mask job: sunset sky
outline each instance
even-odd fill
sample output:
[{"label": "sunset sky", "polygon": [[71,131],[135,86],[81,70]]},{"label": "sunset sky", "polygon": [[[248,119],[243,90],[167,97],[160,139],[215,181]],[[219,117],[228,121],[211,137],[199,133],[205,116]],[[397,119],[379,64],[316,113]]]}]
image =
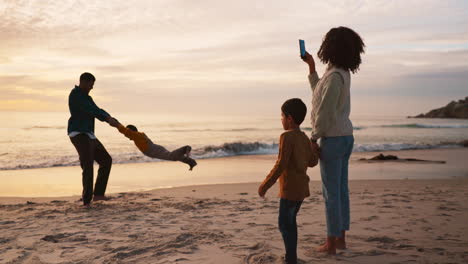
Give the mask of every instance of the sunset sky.
[{"label": "sunset sky", "polygon": [[[451,100],[460,99],[468,95],[468,1],[391,1],[387,0],[351,1],[214,1],[163,0],[155,1],[80,1],[72,0],[50,1],[16,1],[0,0],[0,110],[27,111],[67,111],[67,97],[82,72],[90,71],[98,78],[91,94],[99,106],[110,112],[198,113],[261,114],[276,113],[284,100],[293,97],[300,97],[310,105],[311,93],[307,81],[307,66],[299,59],[298,38],[305,38],[307,50],[315,55],[326,32],[335,26],[347,26],[360,33],[367,46],[360,72],[352,76],[352,114],[413,115],[447,104]],[[324,66],[317,61],[319,74],[323,73]]]}]

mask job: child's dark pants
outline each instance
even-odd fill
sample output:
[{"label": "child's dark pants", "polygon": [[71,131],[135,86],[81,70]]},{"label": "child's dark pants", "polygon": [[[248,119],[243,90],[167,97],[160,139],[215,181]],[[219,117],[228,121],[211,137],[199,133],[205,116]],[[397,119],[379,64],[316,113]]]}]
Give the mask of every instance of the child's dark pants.
[{"label": "child's dark pants", "polygon": [[301,207],[302,201],[293,201],[281,198],[280,200],[279,217],[279,229],[282,235],[285,246],[286,252],[285,258],[287,263],[297,263],[297,241],[298,237],[297,230],[296,217]]}]

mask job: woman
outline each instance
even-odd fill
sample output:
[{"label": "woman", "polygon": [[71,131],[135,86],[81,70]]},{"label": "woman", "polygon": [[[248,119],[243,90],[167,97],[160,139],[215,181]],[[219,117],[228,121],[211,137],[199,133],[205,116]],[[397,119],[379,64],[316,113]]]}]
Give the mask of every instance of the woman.
[{"label": "woman", "polygon": [[320,138],[320,169],[322,181],[323,196],[325,201],[326,208],[327,238],[325,243],[319,247],[318,251],[336,255],[336,249],[346,249],[345,232],[349,230],[350,222],[349,194],[348,185],[348,165],[354,142],[352,123],[349,118],[350,112],[350,72],[356,73],[361,63],[361,55],[364,51],[365,46],[360,36],[351,29],[344,27],[338,27],[330,30],[326,35],[317,54],[318,58],[328,67],[320,80],[316,71],[313,57],[308,52],[302,59],[308,64],[310,73],[308,77],[313,92],[311,117],[312,131],[311,139],[314,145]]}]

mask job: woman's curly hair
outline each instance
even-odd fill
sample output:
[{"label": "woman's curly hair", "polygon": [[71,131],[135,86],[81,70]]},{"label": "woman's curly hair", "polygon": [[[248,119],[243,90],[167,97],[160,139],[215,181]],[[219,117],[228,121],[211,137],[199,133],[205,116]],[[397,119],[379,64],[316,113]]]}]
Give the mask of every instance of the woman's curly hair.
[{"label": "woman's curly hair", "polygon": [[339,27],[335,28],[332,28],[325,36],[317,55],[324,64],[330,63],[335,66],[356,73],[359,69],[361,62],[361,53],[364,53],[365,44],[359,35],[354,31],[346,27]]}]

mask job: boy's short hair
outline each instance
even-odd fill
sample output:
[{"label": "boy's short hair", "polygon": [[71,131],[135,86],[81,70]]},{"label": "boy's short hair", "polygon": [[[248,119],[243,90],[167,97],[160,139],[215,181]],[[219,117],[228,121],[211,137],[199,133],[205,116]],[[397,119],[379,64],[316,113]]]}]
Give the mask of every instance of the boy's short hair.
[{"label": "boy's short hair", "polygon": [[285,116],[291,116],[294,121],[297,125],[299,125],[303,122],[306,115],[307,109],[306,105],[305,105],[301,99],[297,98],[293,98],[284,102],[281,108],[282,111]]},{"label": "boy's short hair", "polygon": [[94,75],[88,72],[85,72],[80,75],[80,82],[85,81],[95,81],[96,79]]},{"label": "boy's short hair", "polygon": [[126,128],[136,132],[138,132],[137,128],[133,125],[127,125]]}]

